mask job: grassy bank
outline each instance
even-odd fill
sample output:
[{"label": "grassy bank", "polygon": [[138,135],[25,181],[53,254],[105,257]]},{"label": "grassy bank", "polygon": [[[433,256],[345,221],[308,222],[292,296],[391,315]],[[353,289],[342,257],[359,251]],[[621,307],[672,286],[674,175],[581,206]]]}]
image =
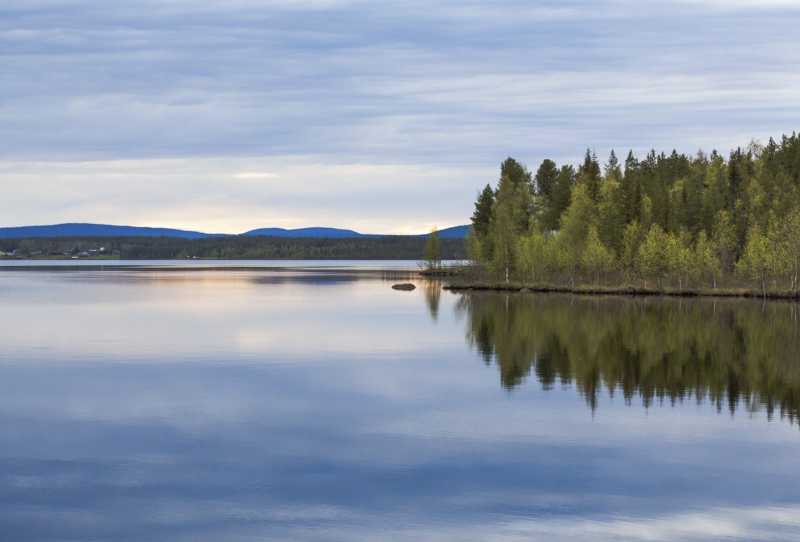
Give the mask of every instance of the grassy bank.
[{"label": "grassy bank", "polygon": [[474,268],[461,267],[445,270],[423,271],[422,275],[431,278],[439,278],[445,281],[444,289],[452,291],[536,292],[541,293],[564,293],[584,295],[630,296],[701,297],[738,298],[760,298],[790,300],[800,300],[800,291],[769,289],[764,293],[761,289],[744,286],[711,288],[697,288],[691,287],[679,288],[669,287],[655,288],[635,286],[628,284],[602,285],[579,283],[573,286],[547,283],[533,283],[512,280],[508,282],[498,279],[494,279],[481,273],[476,273]]},{"label": "grassy bank", "polygon": [[768,291],[764,294],[758,290],[736,288],[728,289],[723,288],[713,289],[653,289],[628,286],[606,287],[579,285],[572,287],[541,285],[530,285],[512,282],[475,282],[445,284],[444,289],[454,291],[484,291],[517,292],[562,293],[589,295],[661,296],[676,297],[714,297],[737,298],[759,298],[800,300],[800,292],[774,291]]}]

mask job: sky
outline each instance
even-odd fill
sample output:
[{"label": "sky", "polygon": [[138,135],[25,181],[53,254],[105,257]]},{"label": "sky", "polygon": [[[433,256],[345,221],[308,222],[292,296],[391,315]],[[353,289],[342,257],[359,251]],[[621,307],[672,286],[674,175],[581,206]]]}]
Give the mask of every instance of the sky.
[{"label": "sky", "polygon": [[535,170],[543,158],[576,164],[589,146],[604,160],[610,150],[722,151],[800,130],[800,0],[565,0],[557,1],[290,0],[2,0],[0,14],[0,227],[77,221],[185,228],[232,234],[259,227],[335,226],[375,233],[418,233],[468,222],[478,189],[497,179],[500,161],[511,155]]}]

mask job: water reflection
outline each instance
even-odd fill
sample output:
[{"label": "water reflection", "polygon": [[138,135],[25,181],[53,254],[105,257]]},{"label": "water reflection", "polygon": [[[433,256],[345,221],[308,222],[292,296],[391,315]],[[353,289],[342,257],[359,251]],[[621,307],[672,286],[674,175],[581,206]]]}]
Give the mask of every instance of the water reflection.
[{"label": "water reflection", "polygon": [[593,411],[604,388],[611,396],[620,392],[628,404],[637,395],[647,407],[657,402],[710,401],[720,410],[726,408],[732,413],[741,408],[749,412],[764,410],[771,419],[776,412],[794,422],[800,414],[800,328],[797,305],[793,303],[770,303],[736,300],[706,300],[591,298],[572,296],[510,294],[466,294],[458,301],[457,310],[467,315],[467,340],[483,357],[487,364],[496,362],[502,385],[509,389],[519,386],[532,372],[544,389],[574,384]]},{"label": "water reflection", "polygon": [[[676,404],[676,408],[632,409],[600,389],[613,382],[636,404],[667,396],[674,385],[687,398],[698,388],[728,401],[729,393],[771,396],[779,406],[796,380],[790,353],[798,346],[782,305],[692,304],[536,296],[458,296],[421,281],[413,292],[396,292],[382,275],[359,274],[357,279],[286,271],[117,271],[111,272],[0,272],[0,539],[21,542],[112,540],[160,542],[387,540],[410,541],[548,540],[573,542],[738,540],[793,540],[800,531],[800,477],[797,428],[787,423],[765,423],[763,417],[719,416],[710,405]],[[664,371],[689,371],[680,351],[691,344],[708,368],[664,378]],[[492,365],[496,359],[509,394],[465,341],[465,324],[470,341]],[[575,388],[593,398],[597,411],[592,414]],[[761,344],[762,360],[752,359],[755,344]],[[612,358],[626,351],[624,364]]]},{"label": "water reflection", "polygon": [[431,318],[434,322],[438,320],[439,313],[439,309],[441,302],[442,286],[439,281],[425,281],[423,284],[423,290],[428,311]]}]

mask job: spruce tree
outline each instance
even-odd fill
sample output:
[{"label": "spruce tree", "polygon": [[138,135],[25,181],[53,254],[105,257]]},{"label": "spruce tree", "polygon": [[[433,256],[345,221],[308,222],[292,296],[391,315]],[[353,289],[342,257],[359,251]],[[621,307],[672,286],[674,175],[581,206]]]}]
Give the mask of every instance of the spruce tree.
[{"label": "spruce tree", "polygon": [[488,183],[479,195],[475,203],[475,208],[472,217],[472,227],[474,232],[480,239],[485,237],[488,233],[492,215],[492,211],[494,203],[494,192]]},{"label": "spruce tree", "polygon": [[612,148],[608,161],[605,166],[605,173],[606,181],[613,180],[621,183],[622,177],[622,171],[620,166],[619,161],[614,150]]},{"label": "spruce tree", "polygon": [[558,178],[559,171],[555,162],[549,159],[544,159],[536,173],[535,178],[536,194],[549,202],[551,200],[554,188]]},{"label": "spruce tree", "polygon": [[593,202],[598,202],[600,195],[600,188],[602,180],[600,166],[594,153],[588,148],[584,160],[578,172],[578,183],[583,184],[587,187],[587,192]]}]

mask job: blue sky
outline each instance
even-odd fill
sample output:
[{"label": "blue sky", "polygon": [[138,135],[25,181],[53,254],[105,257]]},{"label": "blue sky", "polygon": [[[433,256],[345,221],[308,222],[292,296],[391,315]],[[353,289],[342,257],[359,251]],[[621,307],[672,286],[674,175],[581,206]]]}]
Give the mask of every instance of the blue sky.
[{"label": "blue sky", "polygon": [[544,158],[575,162],[589,145],[603,158],[611,150],[723,150],[800,128],[800,1],[670,0],[655,2],[620,0],[537,2],[298,0],[175,0],[171,1],[5,0],[0,7],[0,225],[84,221],[170,226],[232,233],[262,226],[334,225],[376,232],[412,233],[467,222],[477,189],[495,179],[499,161],[511,154],[534,168]]}]

